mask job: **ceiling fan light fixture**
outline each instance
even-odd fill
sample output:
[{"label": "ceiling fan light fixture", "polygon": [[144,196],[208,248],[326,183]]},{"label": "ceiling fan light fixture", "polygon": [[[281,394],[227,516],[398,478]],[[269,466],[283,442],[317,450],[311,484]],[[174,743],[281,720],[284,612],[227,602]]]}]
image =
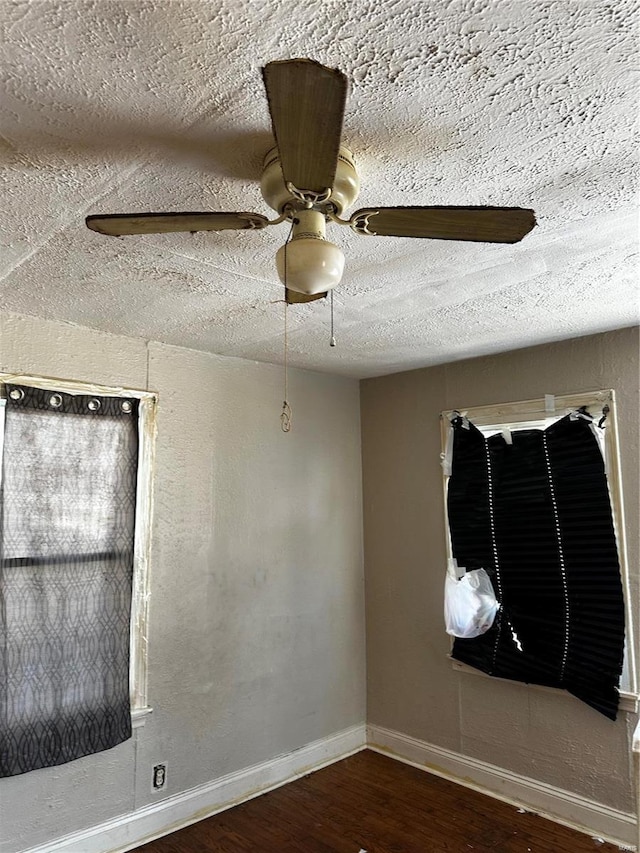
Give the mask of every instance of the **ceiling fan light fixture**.
[{"label": "ceiling fan light fixture", "polygon": [[326,240],[315,237],[301,237],[293,239],[279,249],[276,255],[276,267],[281,281],[287,288],[304,294],[311,295],[327,292],[340,283],[344,269],[345,257],[341,249],[336,245]]},{"label": "ceiling fan light fixture", "polygon": [[280,279],[287,289],[307,295],[322,294],[332,289],[340,282],[344,268],[345,257],[340,248],[325,239],[326,227],[325,215],[320,211],[308,208],[296,211],[292,218],[292,238],[276,253],[276,266]]},{"label": "ceiling fan light fixture", "polygon": [[528,234],[537,222],[532,209],[480,206],[407,206],[362,208],[346,219],[341,215],[357,198],[360,184],[352,153],[340,143],[348,84],[345,74],[306,58],[268,62],[262,70],[275,143],[264,159],[261,189],[265,202],[280,215],[274,220],[251,212],[170,212],[92,215],[85,219],[90,230],[113,236],[159,234],[177,232],[256,230],[290,221],[292,225],[291,239],[277,252],[276,261],[287,304],[312,302],[324,296],[341,282],[345,259],[340,248],[326,240],[326,222],[347,227],[359,235],[498,243],[516,243]]}]

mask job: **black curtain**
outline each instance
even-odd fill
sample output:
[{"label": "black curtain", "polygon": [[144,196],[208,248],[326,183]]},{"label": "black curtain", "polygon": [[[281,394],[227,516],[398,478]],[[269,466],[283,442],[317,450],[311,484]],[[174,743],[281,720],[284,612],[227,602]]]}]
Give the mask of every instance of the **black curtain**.
[{"label": "black curtain", "polygon": [[475,639],[455,639],[452,656],[493,676],[565,689],[608,717],[616,719],[624,651],[624,597],[603,458],[589,416],[573,413],[543,430],[512,431],[510,444],[501,433],[487,438],[464,417],[454,419],[452,471],[448,487],[448,509],[453,555],[465,569],[486,568],[501,606],[492,629]]},{"label": "black curtain", "polygon": [[0,512],[0,777],[64,763],[115,746],[131,736],[129,685],[129,640],[138,449],[137,418],[137,399],[77,395],[7,384]]}]

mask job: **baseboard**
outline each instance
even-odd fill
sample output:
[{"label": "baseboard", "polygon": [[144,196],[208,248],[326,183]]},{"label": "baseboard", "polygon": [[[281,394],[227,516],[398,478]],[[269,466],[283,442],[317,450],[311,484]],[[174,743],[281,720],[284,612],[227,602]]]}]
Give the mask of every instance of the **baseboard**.
[{"label": "baseboard", "polygon": [[624,850],[633,850],[637,833],[635,816],[616,810],[566,791],[383,727],[358,725],[307,745],[296,751],[233,773],[83,831],[71,834],[41,846],[30,848],[26,853],[124,853],[144,843],[251,799],[359,751],[366,747],[485,794],[492,796],[575,829],[617,844]]},{"label": "baseboard", "polygon": [[28,849],[27,853],[124,853],[142,844],[253,798],[365,748],[366,727],[362,724],[309,744],[293,752],[233,773],[86,830],[68,835],[51,843]]},{"label": "baseboard", "polygon": [[637,834],[635,816],[608,807],[575,794],[498,767],[379,726],[367,726],[367,744],[369,748],[470,788],[548,818],[577,830],[617,844],[624,850],[635,850]]}]

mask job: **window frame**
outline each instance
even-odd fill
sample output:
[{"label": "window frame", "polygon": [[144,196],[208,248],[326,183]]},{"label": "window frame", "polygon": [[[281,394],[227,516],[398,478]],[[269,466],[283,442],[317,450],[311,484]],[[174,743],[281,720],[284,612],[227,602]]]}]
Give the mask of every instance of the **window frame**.
[{"label": "window frame", "polygon": [[[624,665],[619,693],[621,711],[637,713],[639,697],[635,653],[635,635],[630,593],[629,562],[627,553],[622,484],[615,393],[613,389],[562,395],[547,395],[543,398],[441,411],[440,415],[441,431],[441,459],[443,463],[443,483],[446,550],[447,560],[453,558],[447,504],[449,474],[445,467],[448,443],[451,435],[450,421],[457,413],[467,417],[485,435],[512,429],[541,429],[584,406],[597,421],[606,406],[606,427],[602,432],[600,447],[603,453],[619,559],[625,605],[626,632]],[[488,678],[494,677],[454,659],[449,655],[454,670]],[[529,684],[528,687],[557,693],[560,688]]]},{"label": "window frame", "polygon": [[152,711],[148,698],[148,630],[150,579],[151,533],[153,510],[153,484],[158,394],[150,391],[24,374],[0,372],[0,486],[2,475],[2,456],[4,440],[4,419],[6,407],[5,383],[14,384],[78,395],[94,394],[100,396],[136,398],[139,402],[138,417],[138,467],[137,471],[132,594],[130,624],[130,642],[129,688],[132,723],[134,728],[144,725],[145,719]]}]

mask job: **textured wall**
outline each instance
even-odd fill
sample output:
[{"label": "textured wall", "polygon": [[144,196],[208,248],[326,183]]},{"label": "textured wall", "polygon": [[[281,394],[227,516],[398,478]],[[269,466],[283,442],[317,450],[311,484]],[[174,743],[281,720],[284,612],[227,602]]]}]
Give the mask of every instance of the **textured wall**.
[{"label": "textured wall", "polygon": [[151,765],[161,759],[168,762],[167,796],[275,756],[364,721],[364,624],[362,580],[361,491],[358,384],[354,381],[293,370],[289,393],[294,407],[294,429],[288,436],[281,433],[278,419],[282,396],[282,372],[279,368],[110,335],[48,321],[0,314],[0,369],[144,388],[159,392],[150,612],[149,697],[155,711],[129,742],[109,751],[65,765],[0,781],[0,851],[14,853],[138,808],[158,799],[150,790]]},{"label": "textured wall", "polygon": [[[104,334],[59,323],[0,314],[0,368],[157,390],[160,395],[152,569],[150,695],[155,713],[131,741],[113,750],[60,767],[0,781],[0,851],[13,853],[151,803],[150,765],[159,758],[169,762],[168,795],[292,749],[363,720],[364,704],[358,391],[352,381],[293,371],[294,432],[282,436],[276,419],[281,399],[280,369]],[[446,658],[448,643],[441,624],[444,545],[438,414],[442,409],[606,387],[617,388],[627,519],[638,518],[638,330],[628,330],[367,381],[362,386],[370,722],[386,726],[630,811],[629,719],[612,724],[570,697],[454,672]],[[638,548],[636,524],[629,524],[634,603],[638,610]]]},{"label": "textured wall", "polygon": [[558,394],[612,387],[616,388],[634,614],[638,612],[638,329],[625,330],[365,381],[361,384],[368,675],[368,721],[387,727],[627,811],[633,811],[630,758],[631,715],[621,714],[614,724],[568,695],[454,671],[446,656],[449,648],[442,612],[445,553],[439,414],[441,410],[536,398],[548,393]]}]

